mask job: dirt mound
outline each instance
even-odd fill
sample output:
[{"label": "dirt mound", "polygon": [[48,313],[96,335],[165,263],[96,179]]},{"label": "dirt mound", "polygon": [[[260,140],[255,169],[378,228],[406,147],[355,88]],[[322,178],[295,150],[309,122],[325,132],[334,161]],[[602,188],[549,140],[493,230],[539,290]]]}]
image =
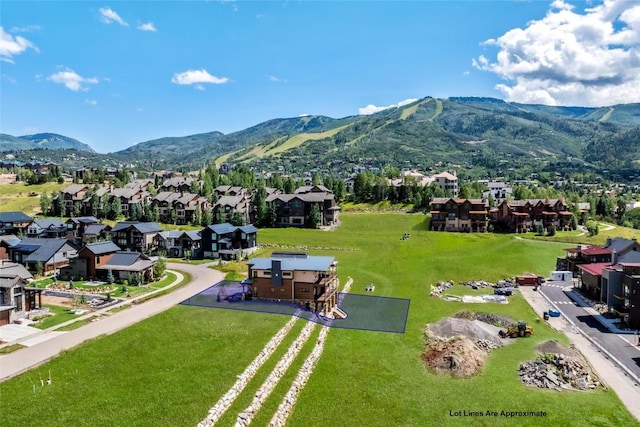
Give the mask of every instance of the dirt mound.
[{"label": "dirt mound", "polygon": [[489,341],[499,346],[505,344],[505,341],[499,337],[500,328],[478,320],[471,320],[452,317],[448,317],[435,324],[428,324],[425,331],[427,338],[449,339],[458,336],[465,336],[473,342],[484,340]]},{"label": "dirt mound", "polygon": [[457,313],[452,317],[471,320],[478,320],[495,326],[502,327],[507,327],[515,322],[514,320],[508,317],[502,316],[495,314],[491,313],[475,312],[465,310]]},{"label": "dirt mound", "polygon": [[470,377],[478,373],[484,364],[487,353],[479,348],[468,338],[464,336],[460,336],[447,341],[440,341],[432,344],[423,355],[423,359],[429,368],[440,374],[449,374],[456,377]]},{"label": "dirt mound", "polygon": [[427,324],[425,328],[425,336],[427,344],[427,348],[423,354],[423,359],[428,367],[438,373],[451,375],[455,377],[469,377],[478,373],[481,369],[489,352],[493,349],[501,346],[509,342],[500,338],[498,334],[500,328],[481,321],[462,318],[448,317],[437,323]]},{"label": "dirt mound", "polygon": [[540,344],[536,347],[536,350],[541,353],[563,354],[567,356],[576,357],[581,356],[579,352],[574,348],[569,348],[565,346],[561,343],[555,340],[549,340],[551,341],[546,341]]}]

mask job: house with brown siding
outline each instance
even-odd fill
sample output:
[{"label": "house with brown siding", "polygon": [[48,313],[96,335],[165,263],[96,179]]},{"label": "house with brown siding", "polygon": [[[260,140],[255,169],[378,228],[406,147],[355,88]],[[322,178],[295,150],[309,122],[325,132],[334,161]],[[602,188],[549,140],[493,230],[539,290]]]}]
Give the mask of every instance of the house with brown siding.
[{"label": "house with brown siding", "polygon": [[443,198],[434,198],[430,204],[431,210],[431,214],[430,229],[434,231],[465,232],[486,232],[488,224],[488,202],[483,199],[465,199]]},{"label": "house with brown siding", "polygon": [[244,282],[250,286],[252,298],[274,301],[287,301],[301,306],[308,310],[327,316],[331,316],[337,304],[337,298],[339,282],[337,271],[337,262],[334,257],[326,256],[314,256],[303,253],[275,252],[268,258],[254,258],[248,261],[248,279]]}]

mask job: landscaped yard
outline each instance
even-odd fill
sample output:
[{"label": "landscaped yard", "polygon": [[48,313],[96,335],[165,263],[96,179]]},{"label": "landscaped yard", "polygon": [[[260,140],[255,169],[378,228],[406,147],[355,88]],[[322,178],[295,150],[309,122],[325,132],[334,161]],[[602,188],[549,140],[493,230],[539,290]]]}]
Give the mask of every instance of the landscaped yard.
[{"label": "landscaped yard", "polygon": [[[343,225],[335,232],[286,229],[260,230],[259,241],[303,251],[304,247],[332,247],[331,251],[311,250],[315,254],[336,256],[342,284],[351,276],[355,280],[350,292],[365,294],[363,287],[372,282],[377,287],[372,295],[405,298],[412,300],[405,334],[332,329],[322,356],[306,388],[302,391],[289,425],[397,426],[468,425],[639,426],[612,391],[560,392],[527,388],[519,382],[517,367],[521,362],[535,358],[535,345],[549,339],[568,340],[536,320],[537,316],[519,295],[512,298],[510,304],[466,304],[441,301],[429,296],[430,285],[440,280],[461,281],[483,279],[491,282],[527,271],[546,276],[568,244],[516,239],[514,235],[436,233],[427,231],[424,215],[358,213],[342,215]],[[43,425],[194,425],[205,417],[209,408],[223,395],[271,336],[288,320],[287,316],[183,306],[178,306],[110,336],[100,337],[31,371],[0,384],[0,411],[6,425],[21,425],[34,420]],[[424,324],[434,322],[461,310],[487,311],[525,320],[535,328],[535,335],[494,351],[480,375],[470,379],[455,379],[430,373],[422,362]],[[275,361],[270,359],[218,425],[232,425],[236,414],[248,404]],[[259,413],[254,425],[266,425],[296,373],[290,370]],[[545,418],[455,417],[450,412],[455,411],[546,411]],[[32,388],[32,382],[51,370],[52,386]],[[404,233],[411,233],[410,239],[400,240]],[[303,348],[302,357],[309,351],[309,343]]]},{"label": "landscaped yard", "polygon": [[52,315],[44,318],[37,324],[34,326],[40,329],[47,329],[78,317],[81,315],[73,312],[75,308],[66,307],[55,305],[45,305],[49,310]]}]

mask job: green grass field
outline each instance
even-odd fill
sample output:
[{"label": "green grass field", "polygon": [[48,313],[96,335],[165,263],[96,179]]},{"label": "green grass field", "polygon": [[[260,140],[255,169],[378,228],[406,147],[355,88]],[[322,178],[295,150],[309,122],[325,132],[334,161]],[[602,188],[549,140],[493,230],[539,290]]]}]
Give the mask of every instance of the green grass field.
[{"label": "green grass field", "polygon": [[[52,182],[39,185],[25,185],[24,183],[10,184],[4,184],[0,185],[0,205],[5,212],[12,211],[21,211],[30,216],[36,215],[40,213],[40,196],[42,192],[47,192],[49,197],[53,191],[58,191],[70,185],[69,183],[60,184]],[[32,193],[36,195],[29,196]]]},{"label": "green grass field", "polygon": [[[524,272],[545,275],[555,267],[555,258],[563,254],[567,243],[521,240],[512,235],[435,233],[426,231],[425,215],[356,213],[342,215],[343,225],[335,232],[289,229],[260,230],[259,242],[304,247],[331,247],[340,249],[312,253],[336,256],[342,284],[350,276],[355,279],[351,292],[363,294],[366,283],[376,284],[375,295],[411,298],[407,328],[404,334],[331,329],[323,355],[306,387],[302,392],[288,425],[401,426],[459,425],[554,426],[639,426],[611,390],[563,393],[527,388],[520,383],[517,372],[518,364],[535,357],[535,345],[549,339],[568,340],[536,320],[537,316],[520,296],[513,297],[508,305],[450,303],[429,297],[430,285],[439,280],[496,280]],[[32,424],[193,426],[202,418],[288,317],[237,311],[178,306],[115,334],[97,338],[29,372],[0,384],[0,412],[6,425]],[[481,374],[471,379],[455,379],[430,373],[422,363],[424,325],[463,310],[489,311],[528,321],[535,329],[535,335],[493,352]],[[233,425],[234,415],[246,406],[276,360],[269,361],[258,374],[219,425]],[[545,418],[455,417],[449,411],[546,411]],[[257,416],[255,425],[266,425],[295,374],[293,370],[287,374]],[[33,388],[32,383],[51,369],[53,385]],[[404,233],[411,233],[409,240],[400,240]],[[306,344],[300,357],[311,350]]]}]

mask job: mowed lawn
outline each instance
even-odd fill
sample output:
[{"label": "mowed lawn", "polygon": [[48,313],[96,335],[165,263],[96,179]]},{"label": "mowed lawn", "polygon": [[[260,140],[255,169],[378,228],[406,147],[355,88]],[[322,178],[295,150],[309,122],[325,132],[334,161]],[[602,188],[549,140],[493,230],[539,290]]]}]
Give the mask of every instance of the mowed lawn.
[{"label": "mowed lawn", "polygon": [[[331,329],[323,355],[306,388],[302,391],[289,425],[398,426],[465,425],[633,426],[638,425],[611,390],[559,393],[521,386],[517,371],[519,363],[535,357],[535,345],[549,339],[568,340],[543,324],[520,296],[513,297],[509,305],[447,303],[429,296],[430,285],[440,280],[496,280],[524,272],[548,275],[567,244],[521,240],[512,235],[434,233],[426,231],[425,216],[402,214],[344,214],[342,227],[333,232],[310,230],[259,230],[259,242],[301,247],[335,248],[331,250],[310,250],[315,254],[336,256],[342,284],[350,276],[355,279],[351,292],[364,294],[364,286],[373,282],[376,295],[411,299],[406,333],[402,334],[339,329]],[[179,306],[113,335],[96,339],[29,372],[0,384],[0,412],[7,425],[195,425],[226,390],[288,317],[258,313]],[[464,309],[499,313],[530,322],[536,335],[495,351],[480,375],[470,379],[455,379],[430,373],[421,362],[424,326]],[[458,417],[449,415],[452,411],[547,411],[544,418]],[[51,369],[53,385],[33,388],[40,375],[46,376]],[[294,375],[288,375],[278,389],[285,391]],[[269,407],[276,407],[280,397],[271,396]],[[259,420],[270,420],[273,411],[259,415]],[[409,240],[400,240],[404,233],[411,233]],[[259,386],[253,385],[244,400]]]}]

